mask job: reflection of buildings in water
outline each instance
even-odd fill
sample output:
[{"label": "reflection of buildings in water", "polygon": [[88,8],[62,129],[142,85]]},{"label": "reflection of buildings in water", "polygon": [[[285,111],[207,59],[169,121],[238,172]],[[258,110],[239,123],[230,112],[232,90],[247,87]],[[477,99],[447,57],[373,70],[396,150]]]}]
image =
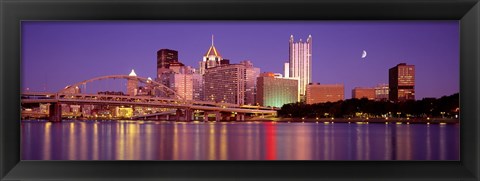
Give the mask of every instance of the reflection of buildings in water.
[{"label": "reflection of buildings in water", "polygon": [[51,143],[52,145],[51,138],[51,122],[49,122],[45,124],[44,129],[44,134],[43,153],[44,157],[43,159],[47,160],[51,159],[51,152],[52,154],[50,147],[51,149]]},{"label": "reflection of buildings in water", "polygon": [[[179,145],[178,140],[178,126],[177,124],[173,124],[173,138],[172,143],[173,141],[172,159],[174,160],[178,160],[178,149]],[[168,136],[167,134],[166,136]]]},{"label": "reflection of buildings in water", "polygon": [[276,125],[273,124],[275,123],[266,123],[265,128],[265,134],[266,132],[265,139],[265,147],[266,145],[265,154],[265,159],[268,160],[275,160],[277,159],[276,152],[277,151],[276,148],[277,144],[276,139]]},{"label": "reflection of buildings in water", "polygon": [[48,122],[34,125],[28,123],[22,124],[22,158],[27,159],[102,160],[116,159],[121,160],[196,160],[200,159],[231,160],[263,159],[268,160],[342,160],[346,159],[369,160],[410,160],[414,159],[427,160],[442,160],[457,158],[458,148],[452,148],[457,145],[458,134],[457,129],[448,125],[391,124],[381,125],[376,124],[360,125],[355,124],[265,123],[180,123],[119,121],[115,122],[82,122],[77,121],[54,124]]},{"label": "reflection of buildings in water", "polygon": [[248,124],[250,125],[247,125],[246,137],[246,143],[245,148],[246,146],[246,152],[245,159],[250,160],[248,159],[252,159],[254,154],[253,149],[253,135],[252,131],[253,127],[252,124]]},{"label": "reflection of buildings in water", "polygon": [[396,129],[397,129],[395,137],[396,141],[395,145],[396,147],[396,158],[393,159],[400,160],[408,160],[412,158],[412,153],[411,149],[412,149],[411,145],[412,143],[411,141],[412,137],[410,127],[410,125],[396,125]]},{"label": "reflection of buildings in water", "polygon": [[220,148],[220,160],[227,160],[228,158],[228,143],[227,141],[228,137],[227,130],[227,126],[226,124],[222,124],[221,126],[220,137],[220,144],[219,142]]},{"label": "reflection of buildings in water", "polygon": [[255,124],[254,128],[255,131],[253,136],[254,140],[254,144],[253,147],[254,151],[253,160],[258,159],[263,157],[263,155],[261,155],[261,151],[260,150],[262,146],[259,145],[261,145],[265,146],[263,141],[261,141],[264,135],[260,134],[262,132],[260,131],[262,126],[259,124]]},{"label": "reflection of buildings in water", "polygon": [[95,160],[99,160],[99,144],[99,140],[102,138],[99,136],[98,129],[98,123],[94,123],[92,127],[93,127],[93,135],[91,137],[93,142],[92,149],[92,159]]},{"label": "reflection of buildings in water", "polygon": [[114,143],[115,147],[114,149],[116,153],[116,158],[114,159],[121,160],[125,159],[125,125],[120,123],[119,125],[118,123],[118,128],[115,132],[117,136],[116,135],[116,140],[113,140],[113,145]]},{"label": "reflection of buildings in water", "polygon": [[[154,145],[153,132],[154,129],[153,128],[152,124],[142,124],[143,127],[145,131],[143,135],[145,136],[145,144],[143,144],[146,153],[144,159],[149,160],[153,160],[155,159],[154,155],[155,153],[155,149],[151,146]],[[137,141],[141,142],[143,139],[141,136],[140,140]],[[140,153],[141,151],[142,150],[137,150],[137,153]]]},{"label": "reflection of buildings in water", "polygon": [[363,144],[364,146],[363,142],[364,138],[362,132],[362,130],[360,126],[364,126],[362,125],[357,125],[356,129],[356,147],[355,151],[357,154],[355,159],[358,160],[363,160],[363,153],[364,151]]},{"label": "reflection of buildings in water", "polygon": [[68,125],[69,129],[68,140],[69,144],[68,149],[69,156],[68,157],[69,160],[74,160],[76,159],[75,154],[76,156],[77,147],[76,149],[77,143],[77,139],[75,139],[75,124],[76,123],[72,122]]},{"label": "reflection of buildings in water", "polygon": [[186,124],[181,124],[181,130],[180,134],[181,140],[180,142],[181,146],[181,155],[182,155],[180,159],[185,160],[189,160],[193,159],[192,156],[192,151],[194,151],[193,148],[191,140],[193,140],[192,136],[193,135],[188,133],[188,125]]},{"label": "reflection of buildings in water", "polygon": [[282,144],[277,144],[276,147],[277,153],[276,151],[277,158],[282,159],[288,159],[286,160],[293,158],[294,151],[292,151],[292,147],[288,145],[292,145],[293,141],[292,140],[292,136],[289,135],[285,133],[285,127],[287,126],[281,123],[277,125],[277,142]]},{"label": "reflection of buildings in water", "polygon": [[392,126],[389,126],[389,124],[385,124],[384,139],[384,160],[391,160],[392,158],[392,145],[391,147],[392,141],[392,134],[391,132]]},{"label": "reflection of buildings in water", "polygon": [[214,160],[216,159],[216,155],[215,138],[216,140],[215,133],[215,128],[214,124],[209,124],[209,139],[208,146],[209,144],[208,152],[209,154],[208,159],[210,160]]},{"label": "reflection of buildings in water", "polygon": [[410,160],[413,159],[412,154],[412,142],[413,136],[411,132],[411,128],[410,124],[407,124],[406,127],[407,127],[406,130],[406,142],[405,149],[406,147],[405,153],[406,151],[406,160]]},{"label": "reflection of buildings in water", "polygon": [[446,139],[446,135],[445,131],[446,127],[445,125],[439,125],[439,159],[441,160],[445,160],[447,156],[446,153],[447,148]]},{"label": "reflection of buildings in water", "polygon": [[426,135],[425,140],[426,138],[426,145],[425,143],[426,149],[426,160],[431,160],[432,158],[431,151],[432,153],[431,142],[430,129],[430,125],[427,125],[426,131]]},{"label": "reflection of buildings in water", "polygon": [[[229,132],[229,134],[234,135],[242,135],[241,137],[237,136],[232,136],[228,137],[229,146],[228,151],[229,149],[229,155],[231,155],[231,157],[236,157],[233,159],[245,159],[246,157],[246,147],[243,145],[246,145],[246,130],[248,129],[247,125],[239,125],[235,124],[233,128]],[[234,129],[237,128],[239,129]]]},{"label": "reflection of buildings in water", "polygon": [[369,160],[371,157],[371,139],[370,134],[369,125],[357,124],[355,127],[356,140],[356,144],[355,149],[356,155],[355,159],[358,160]]},{"label": "reflection of buildings in water", "polygon": [[364,138],[365,137],[366,138],[365,141],[365,146],[364,159],[366,160],[370,160],[371,151],[370,151],[371,146],[370,141],[371,136],[369,131],[370,127],[371,126],[367,126],[364,128],[366,129]]},{"label": "reflection of buildings in water", "polygon": [[313,128],[310,126],[294,126],[292,129],[295,134],[291,134],[294,138],[294,142],[293,151],[293,157],[290,159],[303,160],[310,160],[312,157],[312,153],[313,153],[311,148],[312,142],[312,136],[309,134],[313,132]]},{"label": "reflection of buildings in water", "polygon": [[194,127],[194,141],[193,146],[194,144],[194,150],[192,150],[194,154],[194,159],[197,160],[202,159],[201,155],[203,155],[202,152],[200,144],[201,144],[200,126],[197,123]]},{"label": "reflection of buildings in water", "polygon": [[88,149],[89,145],[87,141],[87,129],[86,124],[87,123],[83,122],[78,123],[80,124],[80,158],[82,160],[87,160],[88,158]]},{"label": "reflection of buildings in water", "polygon": [[330,137],[329,132],[330,125],[324,125],[323,128],[323,133],[324,133],[323,137],[324,141],[323,148],[323,159],[326,160],[330,160],[331,158],[330,149],[331,145],[329,137]]}]

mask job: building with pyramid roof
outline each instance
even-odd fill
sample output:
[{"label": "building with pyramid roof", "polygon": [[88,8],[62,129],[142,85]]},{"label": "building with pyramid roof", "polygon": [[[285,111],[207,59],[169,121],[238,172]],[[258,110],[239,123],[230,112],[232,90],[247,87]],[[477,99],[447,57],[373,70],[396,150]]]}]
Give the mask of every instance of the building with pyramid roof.
[{"label": "building with pyramid roof", "polygon": [[223,64],[229,64],[229,62],[228,60],[224,60],[219,52],[214,45],[214,38],[212,34],[212,41],[211,45],[208,50],[203,57],[202,61],[199,62],[199,73],[203,75],[204,74],[206,69],[215,67],[219,66]]}]

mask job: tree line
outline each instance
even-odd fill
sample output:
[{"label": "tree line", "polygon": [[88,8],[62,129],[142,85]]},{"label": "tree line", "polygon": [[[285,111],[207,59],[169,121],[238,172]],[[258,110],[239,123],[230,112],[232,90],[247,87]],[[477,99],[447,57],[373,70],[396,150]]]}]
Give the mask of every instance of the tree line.
[{"label": "tree line", "polygon": [[378,101],[368,100],[367,98],[357,99],[349,99],[335,102],[331,102],[312,104],[306,104],[301,102],[286,104],[277,112],[280,117],[291,117],[295,118],[304,117],[317,118],[334,117],[380,117],[384,116],[393,117],[455,117],[459,111],[459,93],[448,96],[444,96],[440,98],[426,98],[419,100],[410,100],[402,102],[382,101]]}]

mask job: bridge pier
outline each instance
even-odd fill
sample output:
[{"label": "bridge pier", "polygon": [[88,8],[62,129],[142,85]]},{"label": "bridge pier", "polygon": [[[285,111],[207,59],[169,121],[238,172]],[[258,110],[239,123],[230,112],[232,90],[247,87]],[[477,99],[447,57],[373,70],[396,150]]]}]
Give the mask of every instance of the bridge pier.
[{"label": "bridge pier", "polygon": [[62,108],[60,103],[51,103],[49,107],[49,121],[54,122],[61,122],[62,120]]},{"label": "bridge pier", "polygon": [[236,117],[236,121],[244,121],[245,119],[245,114],[243,113],[238,113],[234,116]]},{"label": "bridge pier", "polygon": [[190,109],[185,109],[185,121],[192,121],[192,110]]},{"label": "bridge pier", "polygon": [[181,109],[177,109],[176,111],[176,115],[174,116],[176,116],[176,120],[174,121],[180,121],[180,115],[182,114],[182,110]]},{"label": "bridge pier", "polygon": [[221,114],[221,112],[219,111],[215,111],[215,121],[220,121],[222,117]]},{"label": "bridge pier", "polygon": [[209,115],[207,111],[204,111],[204,119],[203,120],[204,122],[208,121],[208,115]]}]

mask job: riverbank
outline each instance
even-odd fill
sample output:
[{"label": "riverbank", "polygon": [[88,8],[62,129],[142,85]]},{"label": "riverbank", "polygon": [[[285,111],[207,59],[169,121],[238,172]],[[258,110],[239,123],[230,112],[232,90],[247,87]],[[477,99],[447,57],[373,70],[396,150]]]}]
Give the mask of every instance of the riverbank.
[{"label": "riverbank", "polygon": [[[250,118],[243,121],[222,120],[217,122],[267,122],[290,123],[322,123],[326,124],[333,123],[347,123],[366,124],[370,123],[393,124],[458,124],[460,119],[448,118],[395,118],[342,118],[281,118]],[[139,121],[143,120],[118,119],[106,119],[108,118],[98,119],[98,118],[94,120],[101,120],[105,121],[110,120],[122,120]],[[91,120],[78,118],[76,119],[63,119],[66,120]],[[177,122],[193,122],[199,120],[186,121],[180,120],[182,121],[174,121]],[[150,121],[166,121],[168,120],[147,120]],[[27,119],[21,119],[24,120],[29,120]],[[170,121],[174,120],[169,120]]]},{"label": "riverbank", "polygon": [[245,121],[255,121],[268,122],[272,121],[277,122],[298,122],[333,123],[354,123],[363,124],[372,123],[395,124],[458,124],[460,119],[450,118],[367,118],[369,119],[363,118],[306,118],[253,118]]}]

